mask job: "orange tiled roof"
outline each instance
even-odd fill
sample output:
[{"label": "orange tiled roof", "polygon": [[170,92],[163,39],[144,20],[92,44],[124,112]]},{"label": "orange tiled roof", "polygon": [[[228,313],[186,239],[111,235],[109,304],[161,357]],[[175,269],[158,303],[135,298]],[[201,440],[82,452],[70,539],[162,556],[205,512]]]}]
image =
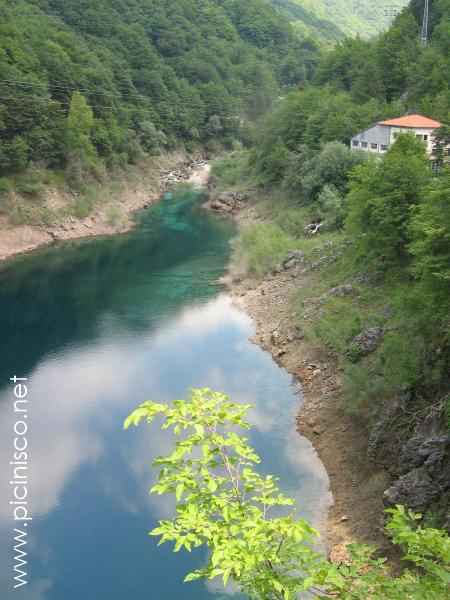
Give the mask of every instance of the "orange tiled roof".
[{"label": "orange tiled roof", "polygon": [[443,125],[439,122],[419,114],[412,114],[410,115],[406,115],[402,117],[392,119],[380,122],[379,125],[393,126],[409,128],[439,128]]}]

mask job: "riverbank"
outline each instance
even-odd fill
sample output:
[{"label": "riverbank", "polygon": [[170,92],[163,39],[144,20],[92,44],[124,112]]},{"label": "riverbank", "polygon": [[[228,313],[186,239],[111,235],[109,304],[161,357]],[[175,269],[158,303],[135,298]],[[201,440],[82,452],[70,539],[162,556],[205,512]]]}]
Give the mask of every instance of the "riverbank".
[{"label": "riverbank", "polygon": [[45,191],[44,205],[55,217],[55,222],[48,225],[36,225],[26,224],[14,225],[6,215],[0,215],[0,262],[19,254],[23,254],[58,241],[75,239],[87,237],[119,234],[127,232],[134,227],[133,213],[157,202],[171,186],[184,182],[196,185],[206,185],[210,166],[200,157],[188,157],[184,152],[176,152],[156,157],[137,166],[116,180],[105,182],[93,209],[86,217],[79,218],[68,213],[68,209],[76,199],[76,194],[50,187]]},{"label": "riverbank", "polygon": [[[293,307],[293,297],[301,289],[306,289],[313,284],[312,278],[316,276],[294,260],[290,268],[266,276],[261,280],[233,275],[234,270],[241,272],[240,265],[233,265],[232,270],[225,280],[235,303],[254,319],[256,327],[256,333],[252,341],[273,355],[275,361],[301,382],[303,389],[303,401],[297,420],[297,430],[311,441],[328,473],[334,501],[328,516],[326,539],[332,557],[338,560],[346,555],[345,546],[353,542],[375,544],[385,553],[389,552],[390,546],[383,534],[384,527],[383,494],[389,479],[388,473],[371,465],[367,458],[368,433],[363,423],[345,411],[342,390],[342,374],[334,357],[323,348],[317,347],[305,340],[302,329],[294,325],[296,317]],[[258,206],[247,205],[232,213],[240,229],[256,222],[263,222],[265,217],[258,213]]]}]

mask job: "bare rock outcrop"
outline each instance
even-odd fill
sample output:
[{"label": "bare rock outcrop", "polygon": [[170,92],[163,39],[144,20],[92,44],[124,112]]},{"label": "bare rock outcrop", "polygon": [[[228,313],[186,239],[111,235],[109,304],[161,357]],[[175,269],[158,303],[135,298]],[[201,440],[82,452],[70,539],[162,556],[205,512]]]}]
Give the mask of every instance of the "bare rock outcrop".
[{"label": "bare rock outcrop", "polygon": [[230,214],[235,214],[241,210],[244,202],[247,198],[246,194],[241,192],[227,191],[223,191],[225,192],[213,193],[210,199],[206,206],[214,211]]},{"label": "bare rock outcrop", "polygon": [[[422,513],[431,510],[437,514],[441,522],[450,530],[450,440],[443,403],[439,403],[429,408],[426,414],[421,418],[416,415],[410,418],[415,408],[411,394],[406,393],[384,411],[373,427],[370,435],[368,449],[369,458],[388,469],[393,479],[391,484],[384,494],[384,502],[387,507],[402,504]],[[408,430],[408,423],[412,424]]]}]

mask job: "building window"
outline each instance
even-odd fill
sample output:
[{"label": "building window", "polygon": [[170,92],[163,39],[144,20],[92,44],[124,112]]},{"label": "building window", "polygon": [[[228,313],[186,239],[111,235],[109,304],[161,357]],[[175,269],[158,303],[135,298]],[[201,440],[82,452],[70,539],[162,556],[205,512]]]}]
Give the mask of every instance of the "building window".
[{"label": "building window", "polygon": [[382,152],[386,152],[388,150],[388,146],[384,144],[381,144],[380,148]]},{"label": "building window", "polygon": [[373,150],[377,150],[378,152],[378,144],[376,143],[371,143],[371,149]]},{"label": "building window", "polygon": [[400,132],[397,131],[393,133],[393,139],[397,139],[399,137],[400,133]]},{"label": "building window", "polygon": [[424,141],[428,141],[429,137],[428,135],[424,135],[423,138]]},{"label": "building window", "polygon": [[355,147],[359,147],[359,141],[357,140],[352,140],[352,146]]},{"label": "building window", "polygon": [[368,147],[368,143],[363,141],[362,143],[361,141],[361,146],[362,148],[366,148]]}]

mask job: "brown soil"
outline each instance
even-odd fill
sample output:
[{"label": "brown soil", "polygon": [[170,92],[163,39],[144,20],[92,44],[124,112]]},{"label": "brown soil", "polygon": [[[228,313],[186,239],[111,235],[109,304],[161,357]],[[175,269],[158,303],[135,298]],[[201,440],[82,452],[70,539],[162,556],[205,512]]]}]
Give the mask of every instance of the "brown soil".
[{"label": "brown soil", "polygon": [[[127,182],[125,177],[120,191],[112,192],[106,183],[103,195],[98,201],[94,210],[88,217],[81,219],[69,215],[58,221],[57,225],[45,226],[24,225],[16,226],[12,225],[6,216],[0,216],[0,262],[15,255],[31,251],[41,246],[48,245],[56,241],[94,236],[120,234],[128,231],[134,226],[133,213],[156,202],[167,187],[166,175],[168,171],[182,168],[181,177],[197,186],[207,183],[209,166],[205,165],[193,171],[189,167],[189,161],[183,153],[179,152],[155,158],[150,165],[143,164],[132,182]],[[57,211],[75,200],[72,194],[49,188],[44,201],[47,207]],[[114,207],[116,217],[113,224],[108,212]]]},{"label": "brown soil", "polygon": [[[332,559],[339,560],[346,556],[345,546],[352,542],[376,544],[386,553],[390,549],[383,533],[383,516],[382,493],[387,486],[387,474],[368,462],[366,453],[368,436],[364,424],[345,413],[342,392],[341,374],[335,359],[323,349],[315,347],[304,340],[301,332],[293,326],[296,317],[292,307],[292,297],[299,288],[311,285],[311,275],[296,269],[266,276],[264,280],[257,281],[246,278],[237,282],[228,277],[228,283],[236,303],[254,319],[256,326],[256,334],[253,341],[272,354],[275,360],[297,378],[303,386],[303,401],[298,417],[298,431],[312,442],[328,472],[334,503],[330,511],[325,535]],[[246,208],[237,217],[238,224],[253,222],[260,219],[255,208]]]}]

